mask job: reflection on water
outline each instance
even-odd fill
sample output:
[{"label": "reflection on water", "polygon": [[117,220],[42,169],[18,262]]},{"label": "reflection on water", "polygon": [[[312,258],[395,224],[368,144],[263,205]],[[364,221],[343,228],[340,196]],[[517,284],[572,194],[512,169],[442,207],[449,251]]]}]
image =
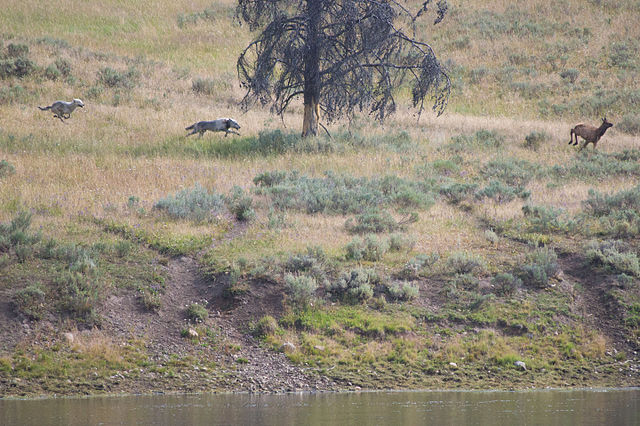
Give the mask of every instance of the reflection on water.
[{"label": "reflection on water", "polygon": [[170,395],[22,400],[0,400],[0,425],[205,425],[366,425],[414,424],[427,425],[486,425],[495,426],[518,425],[640,425],[640,389],[635,389],[507,392],[437,392],[433,391],[264,395],[236,394]]}]

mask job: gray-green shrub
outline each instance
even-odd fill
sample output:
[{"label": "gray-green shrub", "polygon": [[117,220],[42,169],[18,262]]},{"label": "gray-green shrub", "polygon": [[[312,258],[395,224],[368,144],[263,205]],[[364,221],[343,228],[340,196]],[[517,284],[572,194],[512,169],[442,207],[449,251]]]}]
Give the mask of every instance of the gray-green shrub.
[{"label": "gray-green shrub", "polygon": [[460,135],[452,137],[450,143],[446,147],[449,151],[456,152],[466,152],[472,149],[500,148],[504,142],[504,136],[495,131],[483,129],[476,132],[471,136],[465,135]]},{"label": "gray-green shrub", "polygon": [[535,175],[536,171],[539,167],[537,164],[531,163],[525,160],[521,160],[509,158],[502,160],[493,160],[483,165],[480,171],[481,175],[487,179],[496,179],[511,187],[518,189],[523,188]]},{"label": "gray-green shrub", "polygon": [[454,182],[452,183],[445,183],[441,185],[439,189],[439,193],[450,203],[455,205],[459,203],[472,197],[476,190],[478,185],[474,183],[462,183]]},{"label": "gray-green shrub", "polygon": [[37,67],[35,63],[28,58],[24,57],[19,57],[15,58],[5,59],[0,59],[0,78],[5,79],[11,77],[22,78],[27,76],[31,74],[35,71]]},{"label": "gray-green shrub", "polygon": [[399,282],[395,281],[387,284],[385,286],[386,293],[393,299],[396,300],[406,301],[415,299],[419,294],[419,288],[417,285],[407,282],[403,281]]},{"label": "gray-green shrub", "polygon": [[408,235],[401,233],[394,233],[389,236],[388,243],[389,247],[389,251],[411,251],[414,247],[416,243],[416,238],[412,235]]},{"label": "gray-green shrub", "polygon": [[8,251],[13,248],[14,249],[19,246],[26,247],[33,245],[41,240],[41,235],[38,233],[32,233],[27,229],[31,226],[32,214],[26,211],[20,211],[9,223],[0,223],[0,251]]},{"label": "gray-green shrub", "polygon": [[348,272],[343,272],[339,278],[328,286],[327,290],[335,297],[347,303],[360,303],[372,297],[375,284],[379,278],[373,270],[363,269],[358,268]]},{"label": "gray-green shrub", "polygon": [[513,201],[517,196],[523,199],[527,199],[530,195],[530,192],[521,187],[512,187],[498,180],[492,180],[488,185],[475,193],[476,199],[488,198],[492,199],[499,203],[503,203]]},{"label": "gray-green shrub", "polygon": [[13,302],[17,310],[33,320],[38,320],[42,318],[45,310],[44,301],[45,303],[46,290],[40,282],[36,282],[25,287],[19,290],[14,293]]},{"label": "gray-green shrub", "polygon": [[212,193],[196,183],[192,189],[185,189],[172,196],[159,200],[152,208],[166,212],[170,217],[178,219],[189,219],[201,222],[202,221],[210,220],[217,214],[223,211],[225,205],[223,195]]},{"label": "gray-green shrub", "polygon": [[584,248],[586,258],[589,263],[596,266],[602,266],[616,273],[622,273],[637,277],[640,277],[640,262],[636,253],[630,250],[625,243],[618,241],[589,241]]},{"label": "gray-green shrub", "polygon": [[358,215],[354,218],[349,218],[345,223],[345,229],[350,233],[355,234],[378,233],[391,232],[399,228],[400,226],[396,220],[386,211],[370,211]]},{"label": "gray-green shrub", "polygon": [[292,255],[288,258],[284,265],[284,271],[291,273],[303,273],[316,279],[317,282],[324,283],[327,281],[327,275],[326,266],[328,259],[324,251],[321,247],[316,246],[314,247],[307,247],[306,253],[300,253]]},{"label": "gray-green shrub", "polygon": [[6,160],[0,160],[0,178],[2,178],[10,175],[15,173],[15,168],[11,163]]},{"label": "gray-green shrub", "polygon": [[113,88],[131,89],[137,86],[140,75],[140,73],[133,67],[128,68],[127,71],[118,71],[110,67],[104,67],[98,71],[98,81],[105,86]]},{"label": "gray-green shrub", "polygon": [[[9,104],[24,98],[27,92],[23,87],[19,85],[11,84],[12,85],[0,87],[0,104]],[[0,69],[0,74],[2,72]]]},{"label": "gray-green shrub", "polygon": [[285,177],[275,171],[268,174],[264,173],[253,179],[257,186],[256,192],[269,197],[275,207],[282,210],[291,209],[305,212],[309,214],[320,213],[331,213],[338,214],[361,213],[387,206],[393,206],[399,208],[417,208],[426,209],[435,204],[431,188],[426,182],[406,180],[395,176],[388,176],[380,178],[355,177],[327,172],[324,178],[313,178],[300,175],[296,172],[287,173]]},{"label": "gray-green shrub", "polygon": [[533,131],[525,137],[525,141],[524,146],[525,148],[530,149],[534,151],[537,151],[543,143],[547,142],[551,138],[546,132],[542,131]]},{"label": "gray-green shrub", "polygon": [[557,255],[553,249],[547,247],[543,247],[535,250],[527,255],[526,262],[520,269],[520,277],[525,285],[541,288],[547,287],[549,283],[549,279],[555,276],[559,268]]},{"label": "gray-green shrub", "polygon": [[454,274],[464,274],[481,273],[486,270],[486,262],[481,256],[466,252],[454,252],[446,259],[446,268]]},{"label": "gray-green shrub", "polygon": [[197,78],[192,81],[192,90],[195,94],[202,95],[211,95],[216,92],[215,88],[216,84],[214,80],[206,78]]},{"label": "gray-green shrub", "polygon": [[544,206],[524,205],[522,209],[524,216],[529,221],[529,228],[531,232],[539,232],[544,233],[557,232],[566,229],[567,225],[567,222],[562,220],[562,216],[566,214],[565,210],[561,208],[556,208],[552,206]]},{"label": "gray-green shrub", "polygon": [[77,271],[66,270],[54,279],[54,286],[57,290],[59,295],[59,306],[62,311],[72,315],[76,318],[84,321],[90,325],[94,325],[99,321],[95,309],[101,296],[102,285],[93,274],[87,274]]},{"label": "gray-green shrub", "polygon": [[229,196],[225,198],[226,203],[230,211],[238,221],[249,221],[256,217],[255,211],[253,208],[253,200],[251,196],[246,194],[243,189],[235,185],[230,192]]},{"label": "gray-green shrub", "polygon": [[10,43],[7,47],[7,56],[10,57],[16,58],[23,57],[27,56],[29,52],[29,48],[28,45],[19,43]]},{"label": "gray-green shrub", "polygon": [[420,254],[411,259],[407,262],[400,271],[400,276],[405,279],[413,279],[418,278],[419,275],[426,270],[432,268],[435,264],[440,258],[439,254],[434,252],[429,254]]},{"label": "gray-green shrub", "polygon": [[616,128],[626,133],[633,135],[640,135],[640,114],[630,113],[626,113],[622,118],[616,125]]},{"label": "gray-green shrub", "polygon": [[60,73],[61,75],[65,77],[69,77],[71,74],[71,64],[68,60],[59,57],[55,59],[54,64],[53,64]]},{"label": "gray-green shrub", "polygon": [[516,293],[516,292],[522,284],[522,280],[514,276],[510,273],[500,273],[493,277],[492,282],[493,287],[496,294],[504,296],[511,296]]},{"label": "gray-green shrub", "polygon": [[382,239],[375,235],[369,234],[363,239],[355,236],[349,244],[345,247],[346,251],[346,258],[349,260],[354,260],[356,261],[363,260],[375,262],[381,260],[382,258],[389,248],[389,244],[386,240]]},{"label": "gray-green shrub", "polygon": [[313,277],[302,274],[300,275],[294,275],[289,273],[285,275],[285,287],[289,297],[289,299],[295,306],[303,308],[307,306],[314,299],[318,285],[316,279]]}]

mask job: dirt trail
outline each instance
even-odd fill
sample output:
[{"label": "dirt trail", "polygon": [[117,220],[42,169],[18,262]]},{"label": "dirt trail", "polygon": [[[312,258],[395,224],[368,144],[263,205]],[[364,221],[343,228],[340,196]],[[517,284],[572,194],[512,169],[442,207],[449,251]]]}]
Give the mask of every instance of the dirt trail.
[{"label": "dirt trail", "polygon": [[622,326],[623,316],[619,306],[606,294],[615,284],[610,276],[599,274],[585,264],[585,260],[579,256],[572,254],[560,258],[559,263],[564,275],[564,279],[573,282],[577,282],[581,284],[582,291],[574,293],[575,302],[578,312],[584,319],[585,323],[602,333],[614,347],[617,351],[624,351],[630,355],[639,349],[626,335]]},{"label": "dirt trail", "polygon": [[[273,305],[274,299],[267,286],[254,295],[257,303],[239,302],[237,306],[231,306],[223,295],[224,283],[211,282],[201,274],[195,260],[187,257],[170,260],[168,267],[168,279],[161,307],[157,313],[145,312],[136,298],[135,291],[112,296],[106,301],[103,311],[103,328],[117,335],[144,337],[153,358],[160,361],[168,359],[172,355],[183,356],[195,353],[215,362],[219,367],[218,375],[212,386],[242,391],[270,392],[332,390],[338,387],[331,380],[292,364],[283,353],[265,350],[257,340],[242,330],[250,319],[258,319],[261,312],[266,309],[265,302]],[[205,325],[219,332],[215,339],[221,343],[214,348],[198,346],[179,335],[182,329],[188,327],[184,314],[185,307],[192,302],[207,303],[210,314]],[[230,347],[234,350],[221,350],[220,346]]]}]

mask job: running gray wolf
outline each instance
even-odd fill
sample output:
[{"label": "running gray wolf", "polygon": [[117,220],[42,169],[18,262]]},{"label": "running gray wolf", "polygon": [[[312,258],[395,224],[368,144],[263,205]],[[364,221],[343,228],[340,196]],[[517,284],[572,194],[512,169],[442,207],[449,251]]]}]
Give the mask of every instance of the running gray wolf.
[{"label": "running gray wolf", "polygon": [[69,119],[72,112],[78,107],[84,107],[83,101],[79,99],[74,99],[70,102],[60,101],[55,102],[49,106],[45,107],[37,107],[41,110],[51,110],[54,114],[54,118],[58,118],[64,123],[64,119]]},{"label": "running gray wolf", "polygon": [[212,121],[201,121],[194,124],[190,126],[185,128],[185,130],[190,130],[192,131],[185,136],[189,136],[198,133],[200,138],[208,130],[213,132],[224,131],[225,133],[225,138],[230,132],[239,135],[241,134],[232,129],[241,129],[240,125],[233,119],[229,118],[220,118]]},{"label": "running gray wolf", "polygon": [[580,147],[579,151],[583,149],[590,143],[594,143],[594,150],[595,150],[598,142],[602,136],[603,136],[607,129],[613,126],[613,124],[607,121],[606,116],[599,127],[581,123],[572,128],[570,134],[571,138],[569,145],[573,144],[574,146],[578,144],[578,136],[582,137],[586,143]]}]

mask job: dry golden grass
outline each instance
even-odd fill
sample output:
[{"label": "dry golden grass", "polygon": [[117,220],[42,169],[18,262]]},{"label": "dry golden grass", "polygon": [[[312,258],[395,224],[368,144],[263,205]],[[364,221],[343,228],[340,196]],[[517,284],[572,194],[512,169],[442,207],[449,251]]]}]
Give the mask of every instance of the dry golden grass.
[{"label": "dry golden grass", "polygon": [[[9,220],[20,205],[40,213],[36,221],[52,229],[80,214],[113,218],[132,225],[139,221],[147,230],[163,230],[177,236],[221,233],[221,223],[206,225],[181,221],[164,223],[153,216],[136,217],[126,207],[129,196],[136,196],[147,211],[160,199],[197,183],[211,190],[226,194],[235,184],[249,190],[256,175],[269,170],[295,170],[317,177],[330,170],[358,176],[396,175],[411,178],[417,165],[448,157],[440,148],[458,134],[472,134],[479,130],[496,130],[505,136],[505,148],[500,155],[548,165],[565,164],[575,156],[575,148],[566,146],[573,121],[532,119],[531,105],[520,99],[506,99],[495,94],[495,83],[454,90],[451,109],[439,118],[427,110],[417,122],[415,112],[403,106],[384,126],[361,121],[357,131],[366,138],[405,130],[417,146],[410,153],[374,149],[321,155],[292,153],[264,157],[218,158],[176,154],[134,154],[138,148],[151,152],[156,148],[194,144],[193,137],[186,140],[184,127],[200,120],[232,115],[242,124],[242,135],[256,135],[267,128],[298,132],[302,110],[298,104],[281,121],[259,107],[243,113],[238,106],[243,95],[235,74],[235,59],[252,35],[226,17],[178,26],[178,16],[201,12],[208,7],[229,11],[236,2],[225,0],[212,5],[209,1],[185,2],[147,1],[128,4],[116,1],[59,4],[28,1],[11,4],[0,11],[0,25],[16,37],[8,41],[29,43],[31,59],[45,66],[60,57],[71,61],[75,84],[36,78],[18,82],[31,94],[27,101],[0,105],[0,135],[10,135],[17,141],[11,149],[0,148],[0,157],[15,165],[16,173],[3,179],[0,189],[0,220]],[[459,210],[440,201],[407,230],[417,237],[416,251],[441,252],[485,247],[484,231]],[[535,43],[523,38],[502,38],[488,44],[463,27],[467,3],[453,6],[452,13],[433,33],[437,37],[456,29],[461,36],[471,36],[468,49],[436,49],[444,57],[470,68],[502,63],[508,52],[540,53]],[[352,237],[345,232],[343,216],[288,214],[289,226],[278,232],[277,246],[297,250],[316,243],[337,254]],[[633,178],[616,178],[594,184],[575,181],[550,189],[545,180],[530,182],[531,202],[552,205],[576,212],[592,187],[609,192],[634,185]],[[594,31],[587,48],[598,49],[616,39],[640,36],[640,29],[629,24],[635,15],[614,11],[603,17],[593,5],[580,25],[600,30]],[[572,1],[551,7],[544,1],[496,1],[481,7],[499,14],[515,8],[575,26],[575,16],[585,8],[581,2]],[[122,71],[133,65],[140,73],[139,84],[130,90],[104,88],[94,99],[86,96],[97,83],[98,71],[106,66]],[[63,124],[35,106],[80,96],[87,104]],[[504,204],[483,201],[475,207],[483,215],[503,219],[521,216],[522,200]],[[618,133],[614,126],[599,143],[599,149],[608,153],[638,147],[639,138]],[[496,158],[495,150],[463,152],[464,172],[473,175],[477,166]],[[230,81],[221,94],[197,96],[191,88],[193,78],[212,78],[218,85]],[[524,137],[534,131],[545,131],[551,138],[536,152],[523,148]],[[267,209],[264,205],[246,238],[253,239],[264,225]],[[456,113],[456,105],[482,106],[481,116]],[[209,132],[199,143],[215,145],[229,139]],[[44,37],[69,41],[69,49],[35,41]],[[345,129],[349,123],[340,122],[328,127],[335,134]],[[567,63],[572,63],[580,52],[570,51]],[[539,79],[557,79],[541,72]],[[559,36],[546,42],[562,41]]]},{"label": "dry golden grass", "polygon": [[89,332],[74,333],[74,340],[71,345],[71,349],[87,357],[93,359],[100,359],[112,363],[119,363],[123,361],[124,357],[122,345],[115,343],[111,337],[98,330],[93,330]]}]

